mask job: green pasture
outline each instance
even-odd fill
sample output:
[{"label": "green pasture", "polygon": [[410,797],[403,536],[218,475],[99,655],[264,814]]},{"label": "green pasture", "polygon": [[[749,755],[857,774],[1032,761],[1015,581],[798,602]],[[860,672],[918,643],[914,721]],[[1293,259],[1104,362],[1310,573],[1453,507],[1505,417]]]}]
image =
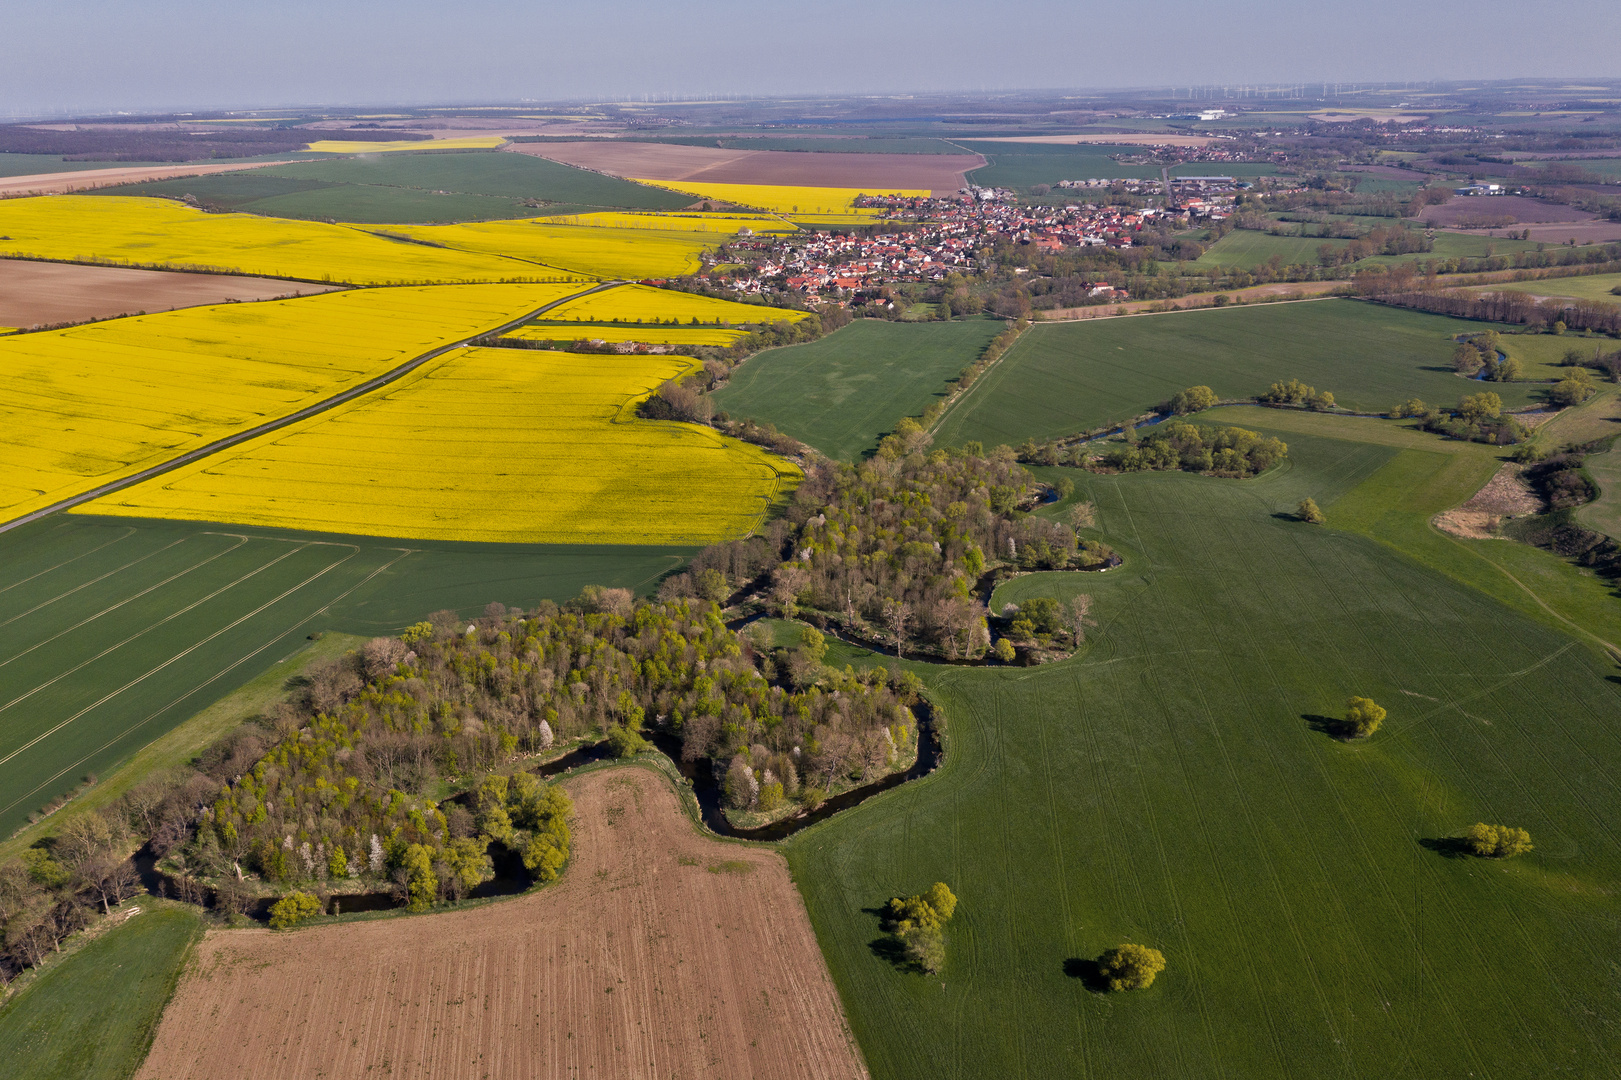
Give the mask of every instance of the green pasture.
[{"label": "green pasture", "polygon": [[[1504,353],[1521,361],[1523,378],[1557,380],[1569,375],[1569,368],[1562,363],[1566,353],[1573,350],[1586,359],[1592,358],[1596,352],[1601,355],[1615,351],[1616,341],[1599,335],[1587,336],[1573,333],[1563,334],[1502,332],[1499,347]],[[1590,369],[1589,374],[1597,378],[1603,377]]]},{"label": "green pasture", "polygon": [[[1385,411],[1411,396],[1448,405],[1483,386],[1458,377],[1452,370],[1453,334],[1483,330],[1483,324],[1341,299],[1334,299],[1036,325],[948,411],[934,433],[942,446],[977,440],[989,445],[1056,438],[1142,415],[1189,385],[1209,385],[1222,398],[1253,397],[1275,380],[1294,378],[1335,394],[1338,405],[1358,411]],[[1538,390],[1529,384],[1490,384],[1510,408],[1532,402]]]},{"label": "green pasture", "polygon": [[85,775],[105,776],[172,729],[246,683],[295,659],[312,632],[332,630],[365,635],[392,633],[440,608],[475,615],[490,601],[530,607],[542,598],[567,599],[589,583],[649,589],[693,549],[429,544],[219,526],[59,515],[0,536],[0,837],[16,831],[31,811],[78,786]]},{"label": "green pasture", "polygon": [[[236,173],[148,182],[96,190],[95,194],[193,196],[206,203],[232,210],[282,217],[379,223],[507,219],[608,208],[675,209],[691,203],[686,196],[519,153],[489,151],[421,154],[405,153],[313,160]],[[523,205],[527,198],[546,202],[540,209]]]},{"label": "green pasture", "polygon": [[904,416],[918,415],[946,392],[946,383],[981,355],[991,340],[1005,328],[1001,319],[979,318],[954,321],[898,324],[879,320],[859,320],[815,342],[770,350],[748,360],[733,372],[729,384],[712,395],[717,407],[733,416],[772,422],[783,431],[838,460],[852,460],[875,448],[879,439]]},{"label": "green pasture", "polygon": [[[1036,668],[915,666],[946,719],[944,768],[795,836],[785,848],[869,1066],[876,1077],[1460,1077],[1610,1076],[1621,1053],[1621,1003],[1614,991],[1621,922],[1610,892],[1620,870],[1621,688],[1613,661],[1579,639],[1503,605],[1468,579],[1502,574],[1484,561],[1458,579],[1340,523],[1369,521],[1372,506],[1426,528],[1420,508],[1406,506],[1436,475],[1401,468],[1429,437],[1391,424],[1385,443],[1295,433],[1287,466],[1245,483],[1171,473],[1098,476],[1063,470],[1098,507],[1100,532],[1127,560],[1107,574],[1033,574],[1001,587],[994,603],[1090,592],[1099,624],[1077,658]],[[899,970],[888,958],[877,915],[884,902],[945,880],[959,897],[943,971],[932,978]],[[1123,940],[1161,948],[1170,965],[1150,990],[1107,995],[1093,988],[1091,962]],[[1527,827],[1538,848],[1504,864],[1460,857],[1447,840],[1479,820]],[[1323,730],[1352,694],[1369,695],[1391,710],[1383,729],[1368,741],[1346,745]],[[1294,505],[1309,493],[1327,510],[1326,528],[1293,521]],[[1479,550],[1510,549],[1508,541],[1455,542]],[[1381,421],[1299,416],[1344,427]]]},{"label": "green pasture", "polygon": [[1025,190],[1036,184],[1054,185],[1061,180],[1132,178],[1151,179],[1161,177],[1160,166],[1123,166],[1111,159],[1109,154],[1145,152],[1143,147],[1094,144],[1072,146],[1026,143],[980,142],[958,139],[959,144],[983,155],[990,164],[967,175],[975,185]]},{"label": "green pasture", "polygon": [[1542,296],[1565,297],[1576,299],[1621,304],[1621,294],[1613,291],[1621,287],[1621,274],[1601,274],[1508,283],[1488,287],[1492,291],[1516,291]]},{"label": "green pasture", "polygon": [[667,144],[733,149],[802,152],[941,155],[964,155],[965,151],[959,146],[943,139],[931,137],[806,137],[660,136],[654,139],[626,141],[645,141]]},{"label": "green pasture", "polygon": [[142,897],[128,906],[144,909],[117,926],[110,927],[68,957],[48,969],[0,1011],[0,1055],[12,1080],[126,1080],[137,1071],[150,1048],[162,1012],[172,995],[182,969],[202,933],[201,920],[191,910]]},{"label": "green pasture", "polygon": [[[1334,238],[1277,236],[1254,230],[1235,229],[1207,249],[1193,265],[1227,268],[1253,269],[1276,257],[1280,266],[1303,264],[1315,266],[1320,262],[1319,248],[1325,244],[1337,250],[1348,245],[1350,240]],[[1536,242],[1439,231],[1434,238],[1432,251],[1395,256],[1369,256],[1343,268],[1347,275],[1354,269],[1377,265],[1451,258],[1484,258],[1494,255],[1506,255],[1536,249]],[[1390,219],[1378,219],[1385,225],[1398,224]]]}]

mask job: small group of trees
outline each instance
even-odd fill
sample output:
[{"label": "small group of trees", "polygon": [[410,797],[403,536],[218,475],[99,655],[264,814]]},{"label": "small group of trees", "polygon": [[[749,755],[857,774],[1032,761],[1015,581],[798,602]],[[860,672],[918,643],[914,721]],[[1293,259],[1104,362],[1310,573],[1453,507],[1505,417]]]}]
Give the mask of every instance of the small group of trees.
[{"label": "small group of trees", "polygon": [[1099,972],[1111,991],[1146,989],[1151,986],[1158,974],[1166,968],[1166,961],[1163,953],[1156,949],[1132,943],[1124,943],[1105,952],[1098,962]]},{"label": "small group of trees", "polygon": [[924,972],[937,973],[945,962],[944,928],[953,916],[957,906],[957,899],[945,883],[937,882],[922,893],[908,897],[891,899],[885,909],[886,928],[901,942],[906,960]]},{"label": "small group of trees", "polygon": [[1485,380],[1497,382],[1510,382],[1519,379],[1523,369],[1519,360],[1502,352],[1500,334],[1493,329],[1466,337],[1458,343],[1453,353],[1453,367],[1458,373],[1470,377],[1481,375]]},{"label": "small group of trees", "polygon": [[1157,426],[1137,444],[1128,443],[1110,446],[1100,458],[1101,467],[1125,472],[1145,470],[1181,470],[1235,478],[1249,477],[1269,469],[1287,456],[1288,445],[1274,437],[1263,437],[1260,433],[1238,427],[1220,427],[1200,425],[1179,420],[1171,420]]},{"label": "small group of trees", "polygon": [[1066,606],[1051,597],[1034,597],[1017,606],[1009,604],[1003,615],[1008,618],[1005,639],[1036,645],[1050,645],[1059,637],[1067,638],[1072,646],[1078,648],[1085,640],[1086,629],[1097,624],[1090,616],[1094,600],[1088,593],[1074,596]]},{"label": "small group of trees", "polygon": [[1162,411],[1167,411],[1179,416],[1206,410],[1217,404],[1219,400],[1215,392],[1208,386],[1199,385],[1191,387],[1179,392],[1171,398]]},{"label": "small group of trees", "polygon": [[1379,729],[1387,715],[1387,711],[1371,699],[1359,696],[1354,696],[1349,699],[1347,710],[1343,720],[1343,730],[1346,738],[1367,738]]},{"label": "small group of trees", "polygon": [[1597,392],[1597,387],[1590,373],[1584,367],[1574,367],[1547,391],[1547,399],[1550,403],[1563,407],[1569,407],[1583,403]]},{"label": "small group of trees", "polygon": [[1327,411],[1335,408],[1334,394],[1327,391],[1319,391],[1297,379],[1272,382],[1265,392],[1257,396],[1256,400],[1262,404],[1286,406],[1303,406],[1314,411]]},{"label": "small group of trees", "polygon": [[1530,836],[1527,830],[1511,826],[1476,823],[1466,833],[1465,842],[1471,852],[1481,858],[1510,858],[1533,850]]},{"label": "small group of trees", "polygon": [[1430,405],[1417,398],[1407,400],[1391,410],[1390,416],[1397,419],[1410,418],[1417,419],[1424,430],[1461,440],[1483,442],[1495,445],[1509,445],[1524,441],[1529,430],[1512,416],[1502,413],[1502,398],[1492,390],[1462,397],[1455,410],[1447,410]]}]

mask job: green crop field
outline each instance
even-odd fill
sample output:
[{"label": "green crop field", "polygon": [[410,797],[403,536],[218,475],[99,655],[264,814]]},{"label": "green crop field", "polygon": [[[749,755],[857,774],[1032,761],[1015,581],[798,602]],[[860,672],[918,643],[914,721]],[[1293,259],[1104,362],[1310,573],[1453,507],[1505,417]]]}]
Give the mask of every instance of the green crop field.
[{"label": "green crop field", "polygon": [[567,599],[589,583],[647,589],[690,554],[690,549],[428,544],[66,515],[0,536],[0,836],[16,830],[30,812],[78,785],[85,774],[104,774],[176,725],[301,649],[309,633],[329,629],[369,635],[396,631],[440,608],[475,614],[492,600],[530,606],[542,598]]},{"label": "green crop field", "polygon": [[[1338,249],[1348,245],[1349,240],[1317,237],[1276,236],[1253,230],[1235,229],[1205,251],[1193,265],[1253,269],[1276,256],[1282,265],[1318,265],[1319,249],[1323,244]],[[1342,269],[1347,277],[1357,268],[1430,259],[1483,258],[1492,255],[1506,255],[1536,249],[1535,242],[1444,232],[1436,233],[1431,252],[1394,256],[1370,256]],[[1384,220],[1385,226],[1398,223]]]},{"label": "green crop field", "polygon": [[1621,274],[1602,274],[1508,283],[1486,287],[1485,291],[1514,291],[1543,296],[1563,297],[1621,304],[1621,294],[1614,291],[1621,288]]},{"label": "green crop field", "polygon": [[[522,154],[490,151],[422,154],[402,153],[364,157],[315,160],[251,171],[135,184],[98,190],[95,194],[193,196],[204,202],[232,210],[282,217],[378,223],[506,219],[607,208],[675,209],[691,203],[690,197]],[[548,204],[540,209],[524,206],[524,199],[539,199]]]},{"label": "green crop field", "polygon": [[[1394,466],[1423,451],[1295,433],[1288,466],[1248,483],[1163,473],[1102,477],[1064,470],[1099,507],[1100,532],[1127,560],[1107,574],[1029,575],[999,589],[994,603],[1091,592],[1100,624],[1080,657],[1034,669],[915,666],[945,714],[949,747],[944,768],[802,833],[784,845],[864,1052],[876,1077],[1518,1077],[1610,1074],[1621,1050],[1621,1006],[1612,989],[1621,922],[1609,894],[1621,864],[1614,822],[1621,809],[1621,687],[1603,654],[1337,522],[1417,492]],[[915,892],[940,879],[960,898],[940,975],[905,974],[886,958],[876,912],[889,897]],[[1123,940],[1161,948],[1170,966],[1150,990],[1109,995],[1092,989],[1090,962]],[[1459,857],[1447,840],[1481,819],[1529,828],[1538,849],[1517,861],[1498,863]],[[1371,696],[1391,710],[1384,728],[1367,742],[1344,744],[1321,730],[1353,693]],[[1292,521],[1295,503],[1309,493],[1328,511],[1327,528]],[[1392,441],[1430,438],[1390,425]],[[1300,416],[1344,426],[1377,421]],[[1475,578],[1497,572],[1476,558]]]},{"label": "green crop field", "polygon": [[127,1080],[141,1065],[185,961],[201,933],[201,921],[190,909],[144,900],[136,901],[144,910],[104,933],[46,972],[0,1012],[0,1055],[12,1080]]},{"label": "green crop field", "polygon": [[[1450,365],[1454,334],[1482,330],[1485,325],[1349,300],[1332,299],[1035,326],[947,412],[934,434],[943,446],[976,439],[990,445],[1073,434],[1140,415],[1190,385],[1209,385],[1223,398],[1255,396],[1275,380],[1294,378],[1333,392],[1339,405],[1362,411],[1383,411],[1410,397],[1447,405],[1486,386],[1456,377]],[[1510,407],[1531,403],[1537,391],[1529,384],[1489,384]]]},{"label": "green crop field", "polygon": [[734,372],[728,385],[713,395],[717,407],[735,416],[766,421],[837,460],[852,460],[868,450],[905,415],[918,415],[945,392],[947,382],[980,356],[986,346],[1004,327],[1003,321],[989,318],[937,323],[896,324],[878,320],[859,320],[816,342],[772,350],[748,360]]},{"label": "green crop field", "polygon": [[965,155],[963,147],[942,139],[929,137],[910,138],[906,137],[764,137],[744,136],[732,137],[724,136],[661,136],[655,139],[631,139],[626,141],[753,150],[768,150],[798,152],[946,155]]},{"label": "green crop field", "polygon": [[8,177],[81,171],[114,167],[138,167],[144,165],[173,165],[174,163],[88,161],[68,161],[59,156],[15,153],[0,153],[0,177]]},{"label": "green crop field", "polygon": [[1072,146],[1029,143],[980,142],[958,140],[959,144],[983,155],[990,164],[967,175],[972,183],[983,186],[1027,189],[1036,184],[1054,185],[1061,180],[1131,178],[1152,179],[1161,176],[1160,167],[1151,165],[1133,166],[1121,165],[1110,158],[1110,154],[1141,154],[1145,148],[1133,146],[1093,144]]}]

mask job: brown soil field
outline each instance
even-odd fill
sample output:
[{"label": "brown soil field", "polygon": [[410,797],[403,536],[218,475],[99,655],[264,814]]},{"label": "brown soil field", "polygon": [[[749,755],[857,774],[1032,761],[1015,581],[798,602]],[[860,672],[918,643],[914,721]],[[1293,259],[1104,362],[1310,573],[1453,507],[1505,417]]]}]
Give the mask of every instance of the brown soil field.
[{"label": "brown soil field", "polygon": [[572,861],[560,883],[533,894],[458,912],[331,925],[281,933],[264,930],[210,931],[168,1006],[138,1080],[175,1080],[390,1076],[427,1080],[571,1078],[695,1080],[702,1078],[859,1078],[868,1076],[784,859],[774,851],[706,838],[683,814],[670,781],[647,768],[597,770],[566,783],[576,805]]},{"label": "brown soil field", "polygon": [[182,164],[171,166],[126,167],[8,177],[0,180],[0,197],[67,193],[73,191],[152,180],[168,179],[243,170],[290,163],[285,160],[242,164]]},{"label": "brown soil field", "polygon": [[1465,228],[1470,220],[1494,218],[1511,219],[1512,223],[1530,225],[1542,223],[1571,223],[1592,221],[1597,215],[1568,206],[1515,195],[1455,197],[1445,203],[1425,207],[1419,217],[1428,224],[1440,228]]},{"label": "brown soil field", "polygon": [[24,328],[219,303],[262,300],[330,291],[337,287],[253,277],[183,273],[0,259],[0,326]]},{"label": "brown soil field", "polygon": [[[1565,244],[1573,239],[1577,245],[1614,242],[1621,239],[1621,222],[1595,220],[1588,221],[1561,223],[1530,223],[1513,228],[1518,232],[1529,232],[1529,240],[1551,244]],[[1455,229],[1450,231],[1467,233],[1473,235],[1486,235],[1504,231],[1499,229]]]},{"label": "brown soil field", "polygon": [[945,155],[830,153],[726,149],[680,145],[602,140],[587,142],[516,145],[508,149],[618,176],[672,182],[859,188],[927,189],[939,194],[953,194],[966,184],[964,173],[987,164],[978,154]]},{"label": "brown soil field", "polygon": [[965,141],[980,142],[1026,143],[1060,145],[1098,144],[1202,147],[1216,141],[1214,137],[1171,134],[1115,133],[1109,134],[1044,135],[978,138],[971,135],[960,135],[955,137]]}]

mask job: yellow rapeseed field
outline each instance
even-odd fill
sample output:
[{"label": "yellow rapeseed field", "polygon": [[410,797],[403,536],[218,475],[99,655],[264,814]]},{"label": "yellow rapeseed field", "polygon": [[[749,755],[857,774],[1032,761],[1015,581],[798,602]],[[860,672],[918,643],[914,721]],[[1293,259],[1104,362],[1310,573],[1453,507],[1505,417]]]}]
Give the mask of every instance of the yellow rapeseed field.
[{"label": "yellow rapeseed field", "polygon": [[698,182],[637,179],[638,183],[647,184],[741,206],[756,207],[792,217],[800,215],[852,215],[856,217],[875,217],[883,215],[880,209],[855,208],[854,199],[859,195],[896,194],[906,196],[929,196],[929,190],[875,188],[868,190],[847,188],[778,186],[774,185],[711,184]]},{"label": "yellow rapeseed field", "polygon": [[172,200],[117,196],[64,195],[0,200],[0,255],[131,265],[221,269],[252,274],[368,285],[564,279],[578,276],[537,266],[484,253],[438,249],[374,234],[394,230],[381,226],[353,227],[240,214],[210,214]]},{"label": "yellow rapeseed field", "polygon": [[583,287],[578,285],[476,285],[340,291],[300,299],[220,305],[90,324],[64,330],[6,336],[0,342],[0,521],[14,518],[319,401],[431,350],[494,329]]},{"label": "yellow rapeseed field", "polygon": [[553,216],[545,220],[559,224],[682,232],[721,233],[730,236],[744,229],[757,233],[790,234],[798,231],[794,225],[777,217],[762,215],[688,213],[684,212],[644,213],[602,211],[581,214]]},{"label": "yellow rapeseed field", "polygon": [[[498,254],[532,261],[546,268],[556,268],[607,278],[661,278],[685,275],[701,269],[700,254],[721,242],[721,236],[706,233],[553,224],[549,219],[496,221],[451,225],[389,226],[389,231],[461,251]],[[536,273],[556,272],[538,267]]]},{"label": "yellow rapeseed field", "polygon": [[698,425],[636,419],[633,405],[662,382],[692,369],[692,362],[682,357],[587,355],[503,349],[465,349],[432,362],[381,392],[85,505],[82,512],[239,523],[387,537],[502,542],[697,544],[741,536],[752,530],[783,487],[801,476],[793,464]]},{"label": "yellow rapeseed field", "polygon": [[545,319],[550,322],[665,322],[672,319],[686,325],[696,318],[701,323],[745,324],[786,321],[793,322],[806,318],[808,313],[793,310],[746,304],[667,289],[632,284],[605,290],[567,302],[546,313]]},{"label": "yellow rapeseed field", "polygon": [[343,154],[385,153],[406,151],[490,149],[502,146],[506,140],[497,136],[415,141],[382,141],[376,142],[336,140],[322,140],[309,143],[307,147],[308,151]]},{"label": "yellow rapeseed field", "polygon": [[651,324],[646,326],[619,326],[572,323],[563,325],[534,323],[519,328],[504,336],[522,339],[570,342],[581,340],[599,340],[607,343],[634,342],[653,344],[729,346],[747,334],[745,330],[710,327],[675,326]]}]

